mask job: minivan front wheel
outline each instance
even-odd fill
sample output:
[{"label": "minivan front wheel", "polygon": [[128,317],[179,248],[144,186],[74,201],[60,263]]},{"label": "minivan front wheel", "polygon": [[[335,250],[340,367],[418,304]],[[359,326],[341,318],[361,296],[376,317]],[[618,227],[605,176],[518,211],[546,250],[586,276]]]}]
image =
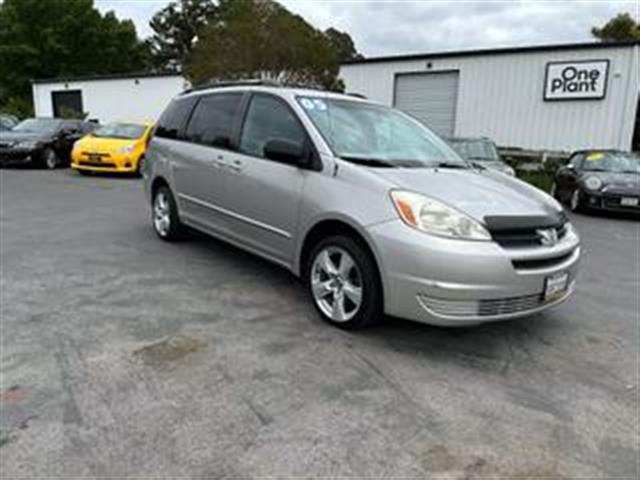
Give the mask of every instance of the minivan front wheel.
[{"label": "minivan front wheel", "polygon": [[382,293],[375,263],[369,252],[357,241],[347,236],[334,236],[320,241],[312,251],[307,271],[307,283],[314,305],[325,321],[344,329],[357,329],[373,323],[382,316]]},{"label": "minivan front wheel", "polygon": [[159,237],[164,240],[168,241],[177,240],[180,236],[182,227],[179,220],[176,202],[170,189],[166,186],[161,186],[154,194],[152,206],[152,217],[154,229]]}]

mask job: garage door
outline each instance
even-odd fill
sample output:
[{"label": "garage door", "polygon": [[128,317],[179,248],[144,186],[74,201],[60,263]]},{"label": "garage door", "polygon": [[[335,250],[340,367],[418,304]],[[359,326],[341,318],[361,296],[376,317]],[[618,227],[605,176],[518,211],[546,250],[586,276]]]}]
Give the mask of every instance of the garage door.
[{"label": "garage door", "polygon": [[438,73],[402,74],[396,76],[394,102],[395,107],[415,117],[437,133],[446,137],[451,137],[454,133],[458,86],[458,72],[444,72]]}]

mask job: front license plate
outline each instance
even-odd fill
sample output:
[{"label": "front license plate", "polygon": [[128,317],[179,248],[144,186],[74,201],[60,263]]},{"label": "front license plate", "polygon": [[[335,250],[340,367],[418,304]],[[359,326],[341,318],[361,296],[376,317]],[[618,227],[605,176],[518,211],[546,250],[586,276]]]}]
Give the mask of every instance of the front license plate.
[{"label": "front license plate", "polygon": [[640,199],[631,197],[623,197],[620,202],[621,206],[630,206],[634,207],[639,205],[640,201]]},{"label": "front license plate", "polygon": [[562,295],[566,291],[569,277],[568,273],[564,273],[548,277],[546,279],[544,296],[545,300],[550,300]]}]

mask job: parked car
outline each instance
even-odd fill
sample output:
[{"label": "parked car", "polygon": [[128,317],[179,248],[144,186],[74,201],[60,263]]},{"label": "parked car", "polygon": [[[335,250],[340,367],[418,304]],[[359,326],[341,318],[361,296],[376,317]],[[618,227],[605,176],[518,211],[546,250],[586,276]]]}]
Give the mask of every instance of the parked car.
[{"label": "parked car", "polygon": [[480,167],[492,169],[515,177],[515,172],[513,168],[503,161],[494,142],[487,138],[450,138],[448,141],[455,151],[470,162]]},{"label": "parked car", "polygon": [[12,115],[4,114],[0,114],[0,131],[5,131],[10,130],[18,124],[19,122],[18,118]]},{"label": "parked car", "polygon": [[153,124],[149,123],[142,124],[134,123],[113,123],[99,128],[75,143],[72,152],[72,162],[71,167],[82,173],[93,172],[113,172],[130,173],[134,172],[141,174],[148,140]]},{"label": "parked car", "polygon": [[51,169],[69,164],[70,151],[74,142],[94,128],[92,124],[77,120],[70,120],[51,118],[30,118],[21,122],[10,131],[0,132],[0,166],[15,165],[33,165]]},{"label": "parked car", "polygon": [[575,152],[571,157],[567,165],[558,169],[551,191],[552,195],[562,202],[568,204],[571,210],[592,209],[633,212],[640,213],[640,156],[636,153],[630,153],[613,150],[587,150]]},{"label": "parked car", "polygon": [[558,304],[571,295],[578,268],[581,242],[559,203],[547,194],[516,179],[496,172],[472,168],[441,139],[421,124],[398,110],[350,96],[311,90],[239,84],[191,91],[175,98],[160,118],[147,152],[145,186],[152,209],[152,224],[160,239],[170,241],[180,237],[184,226],[194,227],[283,266],[302,278],[322,319],[343,328],[363,327],[385,314],[441,325],[463,325],[526,316]]}]

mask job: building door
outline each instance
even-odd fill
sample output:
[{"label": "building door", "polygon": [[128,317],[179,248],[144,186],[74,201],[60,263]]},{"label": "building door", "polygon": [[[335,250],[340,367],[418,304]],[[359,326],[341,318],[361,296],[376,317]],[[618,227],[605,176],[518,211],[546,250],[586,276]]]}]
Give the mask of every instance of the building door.
[{"label": "building door", "polygon": [[450,72],[444,72],[398,74],[395,79],[394,106],[419,120],[441,136],[453,137],[455,128],[455,117],[457,101],[459,71]]},{"label": "building door", "polygon": [[63,91],[55,91],[51,92],[53,111],[54,117],[62,117],[67,118],[72,117],[81,118],[83,114],[82,90],[65,90]]}]

